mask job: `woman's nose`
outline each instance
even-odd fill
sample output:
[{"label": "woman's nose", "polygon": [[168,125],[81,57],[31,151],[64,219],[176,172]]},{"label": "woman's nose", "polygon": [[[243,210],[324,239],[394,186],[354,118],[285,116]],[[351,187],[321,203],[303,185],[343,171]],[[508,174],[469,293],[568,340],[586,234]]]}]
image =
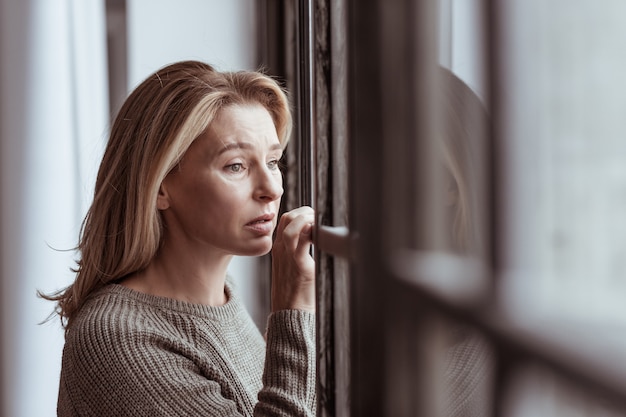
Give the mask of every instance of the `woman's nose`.
[{"label": "woman's nose", "polygon": [[282,184],[282,173],[273,171],[269,168],[265,168],[260,170],[259,176],[255,192],[256,197],[263,200],[272,201],[279,199],[284,192]]}]

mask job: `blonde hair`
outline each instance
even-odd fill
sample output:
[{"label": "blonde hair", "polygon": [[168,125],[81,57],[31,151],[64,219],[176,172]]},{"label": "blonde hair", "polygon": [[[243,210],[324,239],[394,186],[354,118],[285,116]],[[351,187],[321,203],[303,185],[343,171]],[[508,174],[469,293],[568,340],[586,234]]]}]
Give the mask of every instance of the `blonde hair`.
[{"label": "blonde hair", "polygon": [[64,327],[68,329],[74,317],[89,296],[103,286],[145,268],[155,255],[162,239],[162,223],[156,204],[159,187],[166,176],[178,163],[192,142],[206,130],[221,109],[230,105],[247,104],[260,104],[271,114],[281,145],[286,146],[292,127],[292,119],[286,94],[275,80],[261,73],[252,71],[220,72],[207,64],[195,61],[184,61],[167,66],[148,77],[127,98],[113,124],[110,136],[98,173],[93,201],[82,226],[78,249],[81,257],[77,262],[75,282],[56,294],[42,296],[57,303],[57,311]]}]

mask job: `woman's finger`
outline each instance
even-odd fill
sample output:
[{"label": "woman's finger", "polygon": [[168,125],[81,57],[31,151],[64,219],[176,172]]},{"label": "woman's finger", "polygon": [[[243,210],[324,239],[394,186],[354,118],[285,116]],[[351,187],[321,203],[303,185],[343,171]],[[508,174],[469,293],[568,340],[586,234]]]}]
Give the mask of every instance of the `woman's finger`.
[{"label": "woman's finger", "polygon": [[[280,218],[276,231],[276,241],[280,242],[287,231],[287,236],[289,236],[297,230],[303,226],[302,222],[302,216],[306,216],[308,218],[307,223],[314,223],[314,213],[313,209],[307,206],[303,206],[285,213]],[[289,226],[289,230],[285,230],[288,228]],[[299,231],[297,231],[298,235]]]},{"label": "woman's finger", "polygon": [[282,231],[280,236],[277,235],[277,239],[292,252],[295,252],[300,242],[309,243],[311,240],[311,228],[314,221],[314,214],[308,214],[298,216],[287,222]]}]

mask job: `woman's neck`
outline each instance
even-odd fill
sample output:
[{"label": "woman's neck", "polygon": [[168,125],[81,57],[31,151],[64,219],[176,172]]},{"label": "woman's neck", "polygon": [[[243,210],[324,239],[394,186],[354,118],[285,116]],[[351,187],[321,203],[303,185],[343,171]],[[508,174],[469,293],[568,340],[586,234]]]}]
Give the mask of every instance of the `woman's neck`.
[{"label": "woman's neck", "polygon": [[225,280],[228,266],[232,257],[231,255],[212,256],[202,256],[173,248],[171,249],[164,245],[145,269],[134,274],[123,280],[120,284],[137,291],[157,296],[165,297],[192,303],[213,306],[222,306],[228,301],[225,291]]}]

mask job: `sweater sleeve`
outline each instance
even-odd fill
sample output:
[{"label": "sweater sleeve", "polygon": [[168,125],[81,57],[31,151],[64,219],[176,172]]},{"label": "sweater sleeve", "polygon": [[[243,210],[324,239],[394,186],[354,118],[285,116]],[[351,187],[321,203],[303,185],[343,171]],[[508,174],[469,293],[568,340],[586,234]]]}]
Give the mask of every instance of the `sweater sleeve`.
[{"label": "sweater sleeve", "polygon": [[255,409],[255,415],[262,416],[315,416],[316,412],[315,377],[315,314],[297,310],[285,310],[271,314],[268,320],[267,343],[265,366],[263,377],[263,387],[258,396],[259,401]]}]

